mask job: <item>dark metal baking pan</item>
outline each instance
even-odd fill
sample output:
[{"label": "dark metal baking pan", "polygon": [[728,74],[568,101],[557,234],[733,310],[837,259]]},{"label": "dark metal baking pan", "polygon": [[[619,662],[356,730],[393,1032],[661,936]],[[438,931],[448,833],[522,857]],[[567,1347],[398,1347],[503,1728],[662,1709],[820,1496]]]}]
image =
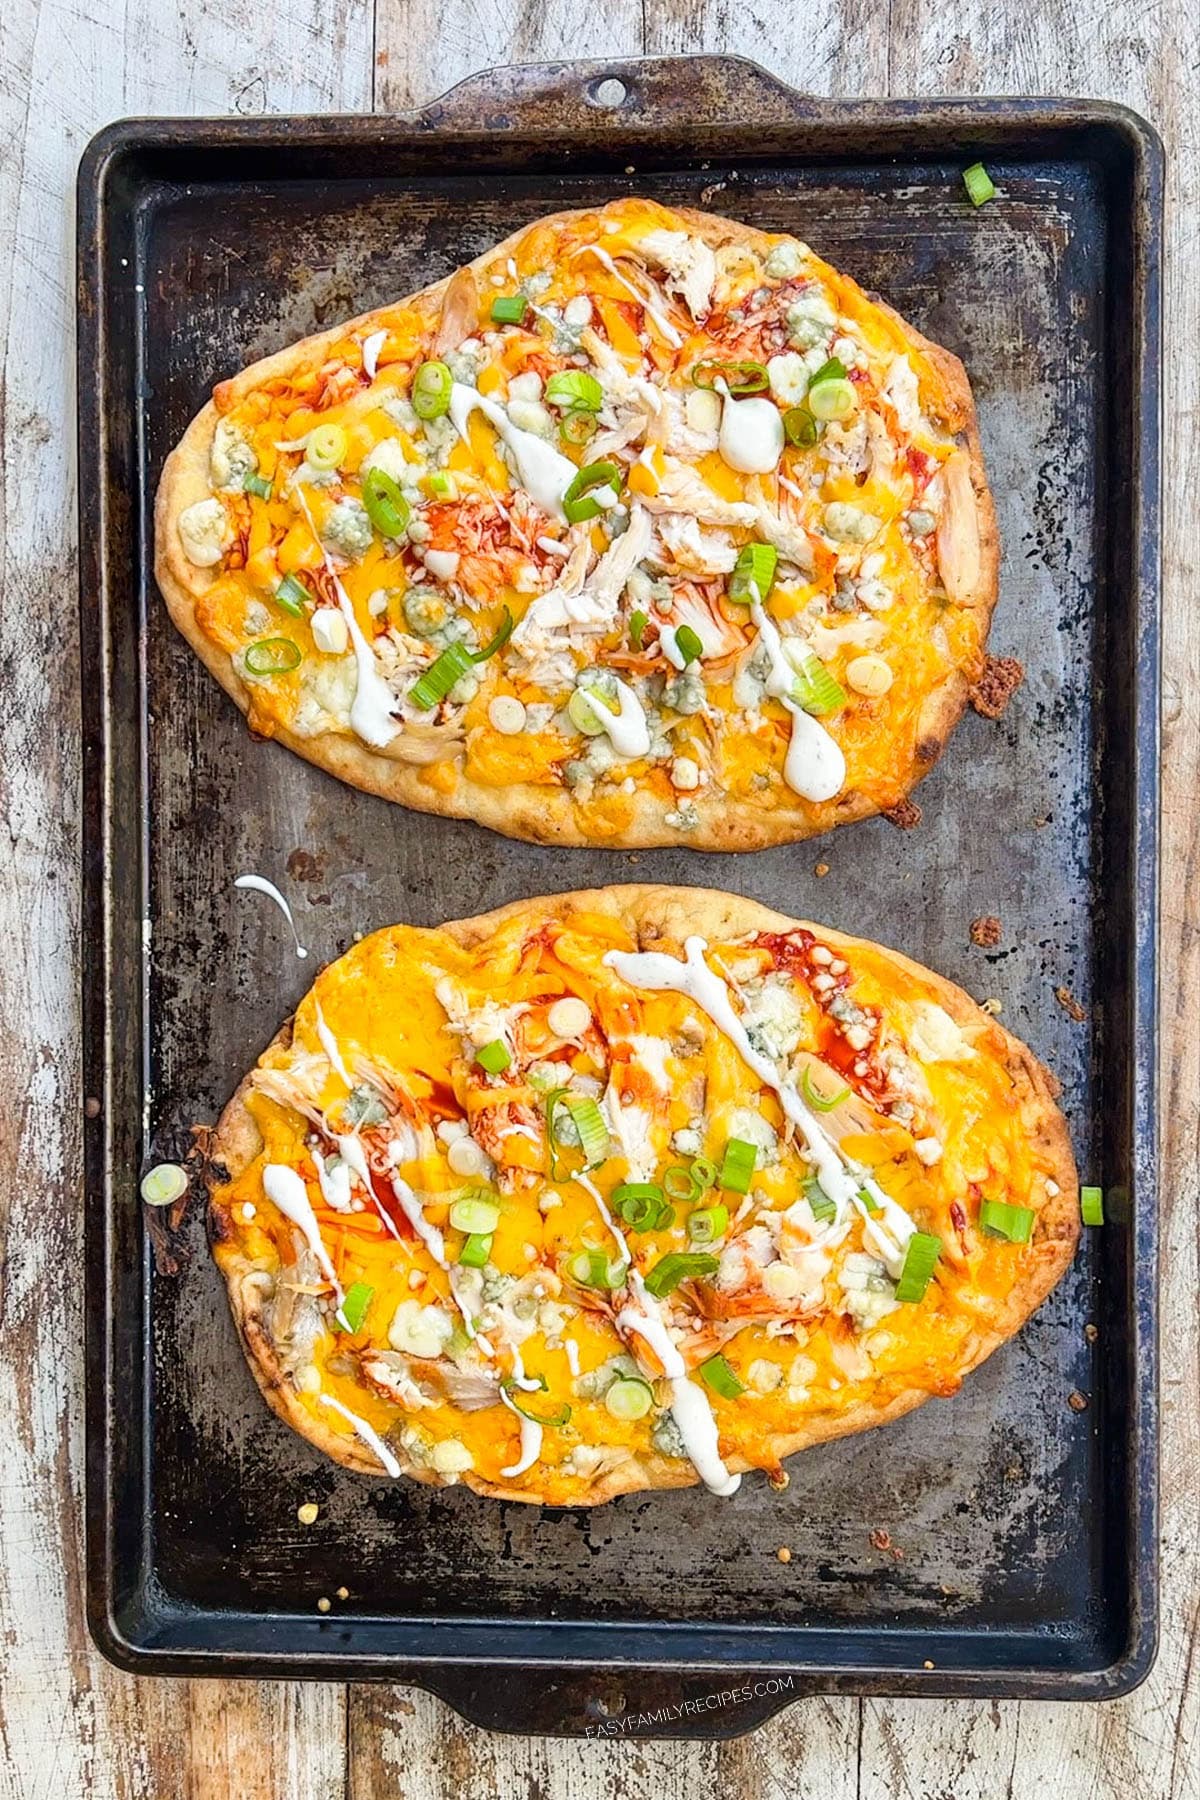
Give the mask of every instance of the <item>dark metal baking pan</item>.
[{"label": "dark metal baking pan", "polygon": [[[1100,1696],[1124,1692],[1147,1672],[1155,1641],[1155,1013],[1158,377],[1160,150],[1152,129],[1116,107],[1049,101],[836,104],[803,99],[746,62],[703,58],[495,71],[411,118],[125,122],[103,133],[86,152],[79,185],[79,363],[86,856],[85,875],[87,1163],[89,1601],[92,1630],[109,1657],[135,1671],[407,1679],[439,1692],[474,1719],[507,1728],[582,1731],[631,1712],[662,1716],[608,1729],[734,1734],[803,1692]],[[191,1123],[211,1119],[309,981],[268,909],[231,888],[246,868],[284,884],[317,959],[385,921],[435,922],[528,894],[627,878],[717,884],[900,946],[1003,1007],[1003,1017],[1060,1075],[1082,1170],[1116,1196],[1115,1216],[1034,1321],[949,1400],[895,1426],[794,1458],[786,1494],[751,1479],[732,1503],[695,1490],[631,1497],[592,1512],[558,1513],[348,1475],[278,1425],[253,1389],[194,1217],[153,1253],[135,1194],[144,1163],[185,1153]],[[248,736],[241,719],[172,629],[151,580],[151,496],[163,459],[216,378],[312,329],[426,283],[538,214],[635,190],[796,232],[964,356],[974,380],[1005,547],[994,648],[1021,657],[1028,677],[999,726],[970,715],[920,794],[925,823],[905,836],[876,819],[815,844],[710,860],[674,848],[638,855],[517,846],[469,824],[405,815]],[[963,196],[961,166],[982,157],[1001,195],[977,213]],[[971,948],[967,922],[981,912],[1002,918],[1000,946]],[[307,1499],[322,1504],[315,1527],[295,1519]]]}]

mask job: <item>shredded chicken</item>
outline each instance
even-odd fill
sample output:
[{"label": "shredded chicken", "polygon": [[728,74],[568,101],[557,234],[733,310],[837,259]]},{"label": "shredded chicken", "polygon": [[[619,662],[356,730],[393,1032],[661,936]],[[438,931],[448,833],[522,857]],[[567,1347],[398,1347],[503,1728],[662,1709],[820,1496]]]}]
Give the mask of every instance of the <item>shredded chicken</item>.
[{"label": "shredded chicken", "polygon": [[682,296],[693,319],[698,322],[705,320],[711,310],[712,292],[717,273],[716,257],[710,247],[702,238],[690,236],[687,232],[656,229],[639,239],[638,250],[664,270],[668,289]]},{"label": "shredded chicken", "polygon": [[657,535],[677,569],[699,576],[725,574],[732,570],[737,560],[737,549],[728,537],[717,529],[702,527],[698,519],[692,514],[662,514],[656,521]]},{"label": "shredded chicken", "polygon": [[763,538],[777,550],[781,558],[793,564],[802,574],[811,575],[814,568],[812,547],[804,530],[770,505],[757,477],[747,484],[747,494],[753,505],[754,517]]},{"label": "shredded chicken", "polygon": [[457,349],[474,331],[478,317],[479,301],[475,275],[470,268],[460,268],[450,279],[443,303],[442,318],[434,341],[433,356],[440,358]]},{"label": "shredded chicken", "polygon": [[657,496],[647,496],[643,504],[652,513],[688,513],[707,525],[754,525],[757,516],[755,507],[746,503],[726,501],[707,486],[694,467],[668,456],[665,460],[666,467]]},{"label": "shredded chicken", "polygon": [[943,466],[944,504],[938,523],[936,542],[938,565],[947,594],[958,604],[970,605],[977,595],[982,571],[982,563],[978,511],[968,459],[963,451],[955,451]]}]

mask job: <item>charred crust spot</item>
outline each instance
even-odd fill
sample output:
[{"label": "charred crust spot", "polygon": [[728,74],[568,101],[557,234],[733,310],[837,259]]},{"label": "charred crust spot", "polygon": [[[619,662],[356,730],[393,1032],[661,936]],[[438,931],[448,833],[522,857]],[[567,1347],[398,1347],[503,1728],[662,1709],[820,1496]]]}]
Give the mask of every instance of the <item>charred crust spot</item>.
[{"label": "charred crust spot", "polygon": [[936,762],[941,753],[942,747],[941,741],[938,737],[931,735],[921,738],[917,743],[915,749],[915,758],[918,763],[930,765]]},{"label": "charred crust spot", "polygon": [[914,801],[906,797],[895,806],[884,811],[883,816],[900,830],[911,830],[920,824],[923,816],[921,807]]},{"label": "charred crust spot", "polygon": [[215,1205],[209,1208],[208,1231],[210,1242],[215,1245],[231,1241],[234,1235],[233,1227],[227,1208]]},{"label": "charred crust spot", "polygon": [[1001,940],[1002,928],[1000,919],[994,915],[981,915],[972,920],[970,926],[971,943],[979,947],[990,948],[996,946]]},{"label": "charred crust spot", "polygon": [[1023,665],[1013,657],[995,657],[990,655],[985,658],[983,670],[978,680],[969,691],[969,698],[976,711],[986,718],[997,720],[1002,717],[1013,694],[1024,678]]}]

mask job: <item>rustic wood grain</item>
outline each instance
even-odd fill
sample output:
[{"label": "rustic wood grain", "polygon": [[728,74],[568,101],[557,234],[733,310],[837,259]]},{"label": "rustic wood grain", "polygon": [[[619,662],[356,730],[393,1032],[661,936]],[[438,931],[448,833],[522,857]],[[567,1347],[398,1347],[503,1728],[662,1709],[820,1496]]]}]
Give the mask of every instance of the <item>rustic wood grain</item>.
[{"label": "rustic wood grain", "polygon": [[[1200,781],[1198,561],[1193,498],[1200,484],[1200,129],[1197,122],[1200,16],[1193,0],[1029,0],[1014,6],[992,0],[762,1],[739,11],[718,0],[617,0],[603,8],[572,0],[484,0],[461,10],[416,0],[286,0],[271,8],[235,0],[190,7],[151,0],[7,0],[0,18],[0,336],[4,352],[0,481],[0,660],[7,704],[0,710],[0,786],[8,832],[0,901],[10,953],[0,965],[0,1071],[10,1102],[0,1146],[0,1416],[8,1427],[0,1475],[0,1800],[89,1795],[245,1800],[444,1800],[453,1795],[744,1797],[1081,1800],[1114,1795],[1183,1800],[1200,1794],[1200,1417],[1196,1317],[1200,1126],[1200,871],[1194,822]],[[1163,130],[1169,150],[1170,240],[1166,387],[1164,931],[1164,1616],[1161,1658],[1142,1690],[1110,1706],[803,1701],[749,1740],[726,1746],[558,1743],[487,1736],[426,1695],[386,1689],[133,1681],[108,1668],[90,1646],[81,1615],[82,1301],[78,1281],[77,777],[75,667],[60,650],[73,605],[70,194],[77,155],[95,128],[123,114],[418,106],[470,71],[508,60],[638,52],[722,49],[748,54],[812,93],[1059,92],[1117,97],[1145,111]]]}]

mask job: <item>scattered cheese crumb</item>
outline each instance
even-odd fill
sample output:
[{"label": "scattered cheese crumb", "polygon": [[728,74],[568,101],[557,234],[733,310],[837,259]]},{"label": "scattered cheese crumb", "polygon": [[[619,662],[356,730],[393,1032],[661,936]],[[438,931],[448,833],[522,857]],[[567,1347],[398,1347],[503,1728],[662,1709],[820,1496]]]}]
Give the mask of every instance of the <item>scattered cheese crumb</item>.
[{"label": "scattered cheese crumb", "polygon": [[300,1505],[297,1509],[297,1519],[301,1524],[310,1525],[316,1521],[319,1515],[319,1507],[317,1503],[308,1502]]},{"label": "scattered cheese crumb", "polygon": [[317,1610],[322,1613],[328,1613],[331,1609],[331,1601],[326,1597],[322,1596],[317,1601]]},{"label": "scattered cheese crumb", "polygon": [[340,1586],[336,1591],[337,1598],[341,1600],[345,1600],[349,1598],[349,1590],[344,1586]]},{"label": "scattered cheese crumb", "polygon": [[776,1551],[777,1558],[780,1563],[786,1564],[790,1563],[792,1556],[790,1548],[783,1546]]}]

